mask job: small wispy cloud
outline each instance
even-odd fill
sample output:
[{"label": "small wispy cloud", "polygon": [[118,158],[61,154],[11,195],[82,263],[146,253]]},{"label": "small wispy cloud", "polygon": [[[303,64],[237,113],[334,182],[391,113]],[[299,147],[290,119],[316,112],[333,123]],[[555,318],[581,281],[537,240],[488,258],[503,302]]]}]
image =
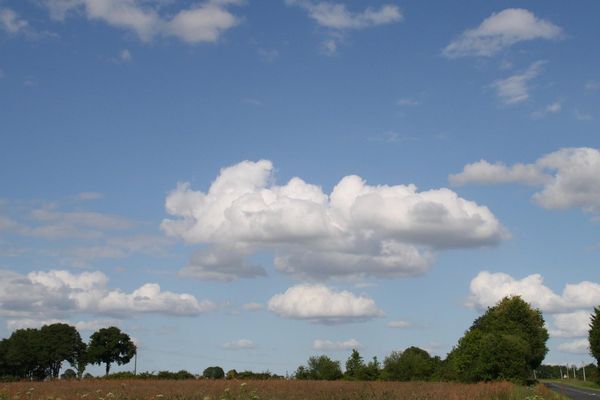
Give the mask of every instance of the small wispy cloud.
[{"label": "small wispy cloud", "polygon": [[397,101],[397,105],[400,106],[404,107],[405,106],[417,106],[421,104],[422,103],[418,100],[411,98],[404,97],[406,98],[401,98]]},{"label": "small wispy cloud", "polygon": [[124,49],[120,51],[119,56],[119,60],[126,63],[131,62],[133,58],[131,53],[128,49]]},{"label": "small wispy cloud", "polygon": [[542,118],[549,114],[555,114],[559,113],[562,109],[562,106],[560,101],[555,101],[542,109],[535,111],[530,114],[532,118],[533,118],[537,119]]},{"label": "small wispy cloud", "polygon": [[222,348],[228,350],[242,350],[253,349],[256,347],[253,341],[252,341],[248,339],[240,339],[233,341],[227,342],[221,345]]},{"label": "small wispy cloud", "polygon": [[600,91],[600,81],[596,80],[589,80],[591,81],[587,81],[584,85],[584,90],[587,92],[593,92]]},{"label": "small wispy cloud", "polygon": [[524,72],[510,76],[507,78],[494,81],[490,86],[496,90],[498,96],[505,105],[514,105],[525,101],[530,98],[529,89],[529,82],[535,78],[541,73],[542,67],[546,62],[544,61],[538,61],[531,64]]}]

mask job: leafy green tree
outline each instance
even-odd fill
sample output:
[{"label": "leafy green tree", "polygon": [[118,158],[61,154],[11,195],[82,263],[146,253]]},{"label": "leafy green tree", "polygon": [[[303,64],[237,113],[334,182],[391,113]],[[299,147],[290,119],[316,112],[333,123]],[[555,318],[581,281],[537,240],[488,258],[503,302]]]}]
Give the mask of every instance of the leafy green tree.
[{"label": "leafy green tree", "polygon": [[6,343],[6,364],[16,378],[24,378],[36,380],[44,380],[48,375],[49,371],[45,364],[46,360],[42,338],[39,329],[18,329],[11,334]]},{"label": "leafy green tree", "polygon": [[434,373],[436,365],[434,359],[430,356],[428,352],[417,347],[410,347],[402,352],[392,352],[389,356],[384,359],[383,375],[386,380],[411,381],[409,380],[430,380]]},{"label": "leafy green tree", "polygon": [[344,374],[344,378],[348,380],[365,380],[365,365],[362,358],[357,350],[353,349],[351,354],[345,364],[346,370]]},{"label": "leafy green tree", "polygon": [[505,379],[523,382],[532,377],[532,371],[541,364],[548,350],[546,346],[548,335],[541,312],[528,304],[518,296],[504,298],[496,305],[490,308],[480,317],[476,319],[471,327],[459,341],[458,345],[450,352],[447,360],[459,379],[470,382]]},{"label": "leafy green tree", "polygon": [[[590,321],[588,335],[590,354],[595,358],[597,363],[596,366],[598,374],[595,375],[600,376],[600,307],[595,307],[592,315]],[[598,381],[600,384],[600,379]]]},{"label": "leafy green tree", "polygon": [[336,380],[341,378],[343,376],[339,361],[335,361],[324,355],[319,356],[314,356],[309,358],[308,363],[308,368],[311,379],[320,380]]},{"label": "leafy green tree", "polygon": [[203,372],[203,376],[204,378],[213,379],[222,379],[225,377],[225,373],[223,369],[222,368],[218,366],[213,366],[215,367],[210,367],[206,368]]},{"label": "leafy green tree", "polygon": [[369,362],[367,364],[364,369],[364,379],[370,381],[378,380],[380,378],[381,372],[381,365],[377,358],[378,357],[373,357],[373,359]]},{"label": "leafy green tree", "polygon": [[67,324],[59,323],[49,325],[45,325],[40,329],[40,333],[42,342],[42,354],[44,358],[44,365],[49,371],[49,375],[54,378],[58,378],[63,361],[68,361],[74,368],[76,365],[76,361],[81,351],[85,346],[76,328]]},{"label": "leafy green tree", "polygon": [[135,355],[137,350],[135,345],[127,334],[122,332],[118,327],[110,327],[108,328],[103,328],[93,333],[90,338],[90,343],[87,350],[87,358],[90,363],[95,364],[105,364],[105,374],[108,376],[111,364],[116,362],[119,366],[128,363]]}]

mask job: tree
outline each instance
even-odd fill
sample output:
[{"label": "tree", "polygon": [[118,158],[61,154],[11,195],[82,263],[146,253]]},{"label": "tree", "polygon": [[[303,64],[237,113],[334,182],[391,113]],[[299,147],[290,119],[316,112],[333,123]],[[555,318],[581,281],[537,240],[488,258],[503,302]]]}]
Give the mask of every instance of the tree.
[{"label": "tree", "polygon": [[435,370],[436,364],[434,360],[427,351],[416,347],[410,347],[402,352],[392,352],[389,356],[384,359],[384,376],[386,380],[397,380],[401,381],[420,380],[427,380],[431,379]]},{"label": "tree", "polygon": [[471,327],[459,341],[458,345],[448,354],[448,362],[460,380],[472,382],[505,379],[523,382],[532,377],[532,371],[541,364],[548,350],[546,346],[548,335],[541,312],[537,309],[532,309],[530,305],[517,296],[504,298],[496,305],[490,308],[480,317],[476,319]]},{"label": "tree", "polygon": [[6,364],[15,378],[24,378],[38,380],[44,380],[48,375],[48,369],[45,365],[46,356],[44,354],[44,349],[40,332],[38,329],[18,329],[13,332],[6,342]]},{"label": "tree", "polygon": [[238,375],[238,372],[234,369],[230,369],[232,370],[227,371],[226,375],[226,379],[230,380],[233,379],[237,379]]},{"label": "tree", "polygon": [[339,379],[343,376],[339,360],[335,361],[324,355],[319,356],[312,356],[309,358],[307,367],[302,366],[298,368],[295,375],[296,379],[328,380],[335,380]]},{"label": "tree", "polygon": [[135,345],[127,334],[122,332],[118,327],[110,327],[108,328],[103,328],[93,333],[90,338],[90,343],[87,350],[87,357],[89,362],[93,364],[105,364],[105,374],[108,376],[111,364],[115,362],[119,365],[127,364],[135,355],[137,350]]},{"label": "tree", "polygon": [[213,366],[215,367],[210,367],[206,368],[203,372],[203,376],[204,378],[213,379],[223,379],[225,376],[224,370],[221,367],[217,366]]},{"label": "tree", "polygon": [[372,360],[368,362],[364,369],[364,380],[373,381],[373,380],[377,380],[380,378],[381,372],[381,367],[380,363],[377,358],[377,357],[374,356]]},{"label": "tree", "polygon": [[600,376],[600,307],[595,307],[592,315],[590,321],[588,335],[590,354],[595,358],[597,363],[596,366],[599,373],[596,375]]},{"label": "tree", "polygon": [[345,379],[352,380],[364,380],[365,376],[365,365],[362,358],[357,350],[353,349],[351,354],[345,364],[346,370],[344,376]]},{"label": "tree", "polygon": [[49,375],[54,378],[58,378],[63,361],[69,362],[71,366],[76,367],[76,362],[80,353],[85,346],[78,332],[75,327],[62,323],[57,323],[49,325],[45,325],[40,329],[40,333],[42,342],[42,352],[44,359],[44,367],[48,369]]}]

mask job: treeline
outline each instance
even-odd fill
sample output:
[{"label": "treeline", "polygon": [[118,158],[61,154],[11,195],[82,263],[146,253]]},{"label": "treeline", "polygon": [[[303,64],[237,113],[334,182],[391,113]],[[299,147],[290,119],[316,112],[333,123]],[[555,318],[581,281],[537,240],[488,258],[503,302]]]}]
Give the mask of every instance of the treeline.
[{"label": "treeline", "polygon": [[297,379],[330,380],[344,379],[353,380],[395,380],[400,381],[419,380],[423,381],[434,380],[472,382],[499,380],[508,380],[523,383],[534,378],[534,370],[540,366],[548,350],[546,346],[548,335],[541,312],[527,304],[519,296],[505,298],[474,321],[472,325],[444,360],[438,357],[432,357],[424,350],[413,346],[401,352],[393,352],[384,359],[382,366],[376,358],[365,363],[357,350],[353,351],[345,364],[346,370],[342,372],[341,363],[331,359],[325,355],[310,357],[307,364],[299,367],[293,375]]},{"label": "treeline", "polygon": [[536,369],[536,375],[538,379],[578,379],[583,381],[584,377],[587,381],[598,382],[599,379],[598,368],[595,364],[590,363],[584,366],[578,367],[574,365],[542,365]]},{"label": "treeline", "polygon": [[181,370],[177,372],[164,371],[152,372],[143,372],[135,374],[131,372],[120,372],[111,374],[105,377],[107,379],[113,379],[117,380],[124,379],[128,380],[132,379],[149,380],[178,380],[201,379],[220,379],[255,380],[274,380],[285,379],[285,377],[280,375],[274,374],[269,371],[261,372],[254,372],[249,370],[238,372],[235,369],[229,370],[226,374],[220,366],[212,366],[205,369],[201,375],[197,376],[186,370]]},{"label": "treeline", "polygon": [[86,344],[75,327],[61,323],[43,325],[40,329],[19,329],[14,331],[10,337],[0,341],[0,377],[4,380],[44,380],[50,378],[58,378],[63,362],[69,363],[74,370],[65,371],[65,377],[82,377],[88,364],[104,364],[107,376],[109,372],[111,364],[116,363],[120,365],[128,362],[136,353],[136,348],[129,336],[115,327],[103,328],[93,333],[90,338],[90,342]]}]

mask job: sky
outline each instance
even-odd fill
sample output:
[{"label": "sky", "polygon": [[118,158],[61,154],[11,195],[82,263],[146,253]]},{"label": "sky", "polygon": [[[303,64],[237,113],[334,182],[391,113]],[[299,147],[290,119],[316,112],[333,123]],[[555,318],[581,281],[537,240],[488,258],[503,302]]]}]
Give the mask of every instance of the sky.
[{"label": "sky", "polygon": [[366,360],[416,345],[444,358],[478,315],[506,295],[520,295],[543,313],[551,338],[545,363],[591,363],[586,340],[590,311],[600,304],[600,52],[598,47],[600,3],[593,1],[463,1],[459,2],[275,0],[0,0],[0,338],[17,329],[61,321],[75,325],[86,339],[96,329],[114,324],[130,334],[138,345],[138,371],[187,370],[198,374],[208,366],[290,374],[311,355],[324,354],[344,362],[355,347]]}]

